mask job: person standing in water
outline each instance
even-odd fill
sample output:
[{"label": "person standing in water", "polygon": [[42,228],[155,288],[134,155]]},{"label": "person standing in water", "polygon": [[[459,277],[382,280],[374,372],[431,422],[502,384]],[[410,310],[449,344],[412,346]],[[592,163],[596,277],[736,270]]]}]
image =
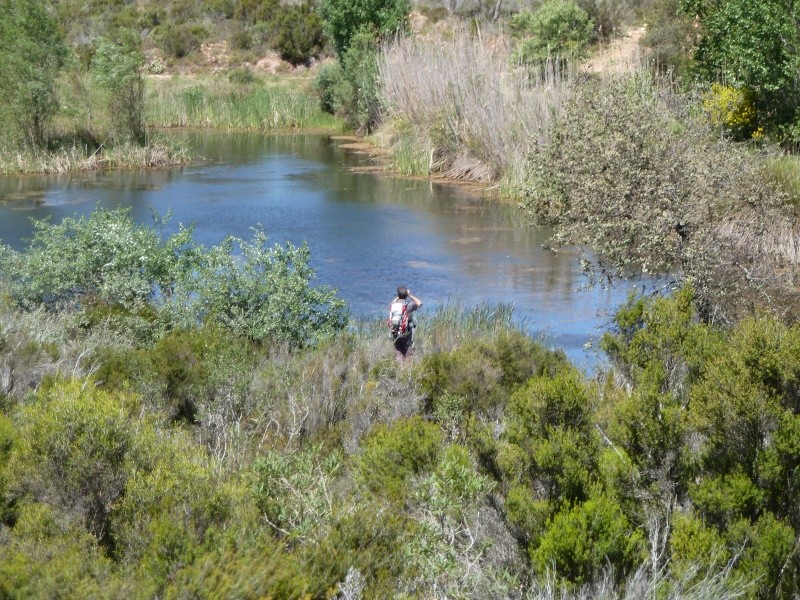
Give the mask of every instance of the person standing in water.
[{"label": "person standing in water", "polygon": [[402,285],[397,287],[397,295],[390,305],[388,324],[398,360],[404,360],[409,358],[413,346],[414,330],[416,324],[414,320],[414,312],[423,305],[423,301],[414,296],[408,288]]}]

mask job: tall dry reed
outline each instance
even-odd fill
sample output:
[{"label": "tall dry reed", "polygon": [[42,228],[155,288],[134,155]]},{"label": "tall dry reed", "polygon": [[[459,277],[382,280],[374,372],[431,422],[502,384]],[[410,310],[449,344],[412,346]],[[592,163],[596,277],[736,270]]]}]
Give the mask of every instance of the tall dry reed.
[{"label": "tall dry reed", "polygon": [[420,37],[400,39],[393,45],[385,48],[379,65],[384,104],[384,122],[404,124],[391,143],[401,145],[413,139],[413,155],[427,157],[426,170],[454,176],[492,182],[504,177],[512,186],[521,180],[526,157],[532,145],[542,143],[546,140],[553,119],[570,93],[572,86],[572,69],[557,69],[550,65],[538,72],[512,66],[508,45],[496,41],[488,42],[464,32],[447,41]]}]

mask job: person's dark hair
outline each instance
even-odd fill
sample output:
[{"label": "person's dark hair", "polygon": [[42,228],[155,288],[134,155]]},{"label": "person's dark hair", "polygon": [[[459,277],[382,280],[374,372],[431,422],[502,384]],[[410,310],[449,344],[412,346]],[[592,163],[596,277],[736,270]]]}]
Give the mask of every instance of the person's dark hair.
[{"label": "person's dark hair", "polygon": [[407,287],[403,286],[398,286],[397,290],[397,294],[398,298],[403,299],[407,298],[408,294],[408,290]]}]

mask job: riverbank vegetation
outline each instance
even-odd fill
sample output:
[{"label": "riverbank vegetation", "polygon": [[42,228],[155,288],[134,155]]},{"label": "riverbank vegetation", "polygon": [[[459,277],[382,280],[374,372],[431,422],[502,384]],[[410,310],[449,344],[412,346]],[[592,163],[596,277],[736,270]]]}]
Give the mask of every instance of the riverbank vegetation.
[{"label": "riverbank vegetation", "polygon": [[[125,211],[105,211],[55,224],[40,223],[27,251],[0,251],[0,597],[196,597],[795,598],[800,587],[800,457],[800,333],[798,319],[797,120],[797,15],[776,1],[755,12],[741,2],[544,2],[510,17],[504,35],[501,3],[479,2],[467,22],[438,35],[433,26],[406,37],[409,5],[398,1],[324,2],[322,9],[253,0],[138,2],[0,2],[0,93],[8,170],[45,170],[184,161],[187,154],[168,145],[159,152],[147,126],[203,126],[265,130],[331,126],[323,108],[390,149],[401,172],[476,180],[521,199],[526,217],[554,228],[553,246],[580,245],[591,251],[593,273],[607,280],[644,273],[662,277],[670,297],[634,299],[620,309],[601,346],[613,366],[592,380],[511,324],[508,307],[445,310],[425,318],[413,362],[397,363],[381,324],[351,322],[333,290],[312,285],[308,246],[270,246],[262,234],[204,249],[186,228],[166,236],[166,220],[151,228],[137,225]],[[597,73],[580,59],[614,32],[648,18],[643,61]],[[253,67],[267,47],[300,66],[331,54],[337,59],[315,72],[319,109],[301,91],[309,79],[277,84]],[[203,80],[144,77],[178,71],[223,40],[237,62]],[[454,0],[444,8],[450,15],[464,9]],[[327,27],[330,49],[318,36]]]},{"label": "riverbank vegetation", "polygon": [[187,229],[166,237],[155,229],[134,224],[124,211],[101,211],[85,219],[40,225],[28,250],[3,255],[0,330],[0,589],[5,597],[302,597],[685,598],[792,598],[800,583],[797,394],[800,377],[800,330],[769,317],[751,318],[726,329],[701,322],[688,287],[671,298],[629,301],[602,342],[615,370],[590,382],[563,358],[513,327],[507,307],[440,310],[422,319],[415,359],[397,363],[382,323],[347,323],[332,291],[312,286],[306,251],[241,241],[242,260],[231,260],[231,245],[200,249]]},{"label": "riverbank vegetation", "polygon": [[341,129],[340,121],[329,113],[321,110],[318,99],[305,88],[307,81],[294,82],[273,78],[259,79],[249,70],[243,69],[224,76],[197,79],[193,78],[155,79],[150,82],[147,98],[146,122],[149,126],[158,128],[185,127],[271,132],[301,129],[312,130],[337,131]]}]

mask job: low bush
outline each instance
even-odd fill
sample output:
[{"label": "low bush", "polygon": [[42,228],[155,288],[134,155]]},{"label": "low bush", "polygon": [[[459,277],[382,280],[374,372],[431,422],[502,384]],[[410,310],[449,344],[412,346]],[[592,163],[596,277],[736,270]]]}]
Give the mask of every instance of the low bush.
[{"label": "low bush", "polygon": [[271,451],[258,458],[254,464],[256,482],[252,486],[253,497],[266,522],[273,528],[276,534],[286,536],[291,540],[301,539],[311,534],[328,520],[333,509],[328,491],[342,468],[342,457],[337,451],[325,452],[321,445],[315,445],[296,453]]},{"label": "low bush", "polygon": [[565,372],[552,377],[539,377],[531,379],[528,384],[513,395],[506,410],[505,429],[497,459],[498,466],[510,482],[526,482],[541,491],[542,497],[555,503],[582,501],[588,498],[591,487],[597,476],[599,445],[592,422],[588,390],[575,372]]},{"label": "low bush", "polygon": [[599,496],[558,512],[553,518],[537,546],[531,549],[531,560],[538,573],[542,575],[552,569],[559,577],[579,586],[590,581],[597,581],[609,563],[614,565],[616,579],[621,582],[635,567],[644,556],[644,538],[631,524],[615,502],[603,496]]},{"label": "low bush", "polygon": [[206,38],[208,34],[202,25],[186,23],[178,24],[171,24],[159,26],[155,32],[155,36],[159,43],[160,48],[168,55],[178,59],[183,58],[199,50],[201,44]]},{"label": "low bush", "polygon": [[758,120],[752,92],[746,88],[736,88],[713,83],[703,100],[703,105],[712,124],[738,140],[745,140],[753,137],[756,131]]},{"label": "low bush", "polygon": [[252,69],[248,67],[236,67],[238,68],[231,69],[228,74],[228,80],[233,84],[246,86],[257,81],[257,79]]},{"label": "low bush", "polygon": [[450,352],[436,352],[428,355],[421,366],[420,382],[424,393],[428,394],[430,406],[434,412],[439,411],[443,404],[459,398],[463,419],[473,412],[488,417],[502,411],[511,393],[533,376],[552,375],[567,367],[563,355],[550,351],[518,331],[510,329],[500,333],[493,341],[477,340]]},{"label": "low bush", "polygon": [[[119,322],[132,333],[143,315],[151,317],[151,335],[161,324],[165,329],[195,327],[205,321],[255,341],[280,340],[297,347],[315,344],[343,329],[347,319],[344,303],[329,288],[309,286],[314,273],[309,264],[310,252],[307,246],[268,247],[264,232],[255,233],[252,242],[230,238],[204,252],[193,242],[191,229],[183,229],[162,241],[156,229],[136,224],[126,208],[111,211],[97,210],[87,218],[66,218],[59,226],[37,221],[33,242],[27,252],[13,254],[0,274],[6,281],[12,297],[21,306],[31,308],[43,304],[52,308],[90,312],[99,304],[118,311]],[[235,246],[241,254],[241,260],[233,254]]]},{"label": "low bush", "polygon": [[56,384],[49,390],[40,392],[35,402],[24,408],[18,416],[19,443],[14,445],[7,470],[9,490],[13,498],[46,501],[58,509],[78,515],[87,530],[103,543],[111,544],[111,507],[123,495],[130,472],[130,460],[136,453],[136,436],[130,425],[130,410],[133,398],[90,388],[84,389],[80,380]]},{"label": "low bush", "polygon": [[4,538],[4,542],[0,547],[0,595],[9,598],[34,598],[59,597],[72,599],[107,596],[114,589],[112,563],[100,549],[95,538],[88,533],[76,520],[45,503],[29,502],[20,507],[14,527]]},{"label": "low bush", "polygon": [[400,420],[390,425],[379,425],[367,436],[362,445],[363,451],[358,464],[358,480],[370,491],[394,502],[404,503],[409,493],[412,478],[428,470],[434,465],[443,441],[443,435],[438,426],[427,422],[420,417],[413,417]]},{"label": "low bush", "polygon": [[694,514],[686,514],[676,513],[674,517],[669,541],[671,553],[670,569],[674,576],[680,579],[689,575],[693,579],[701,579],[705,573],[728,563],[731,557],[724,539],[713,527],[708,527]]}]

